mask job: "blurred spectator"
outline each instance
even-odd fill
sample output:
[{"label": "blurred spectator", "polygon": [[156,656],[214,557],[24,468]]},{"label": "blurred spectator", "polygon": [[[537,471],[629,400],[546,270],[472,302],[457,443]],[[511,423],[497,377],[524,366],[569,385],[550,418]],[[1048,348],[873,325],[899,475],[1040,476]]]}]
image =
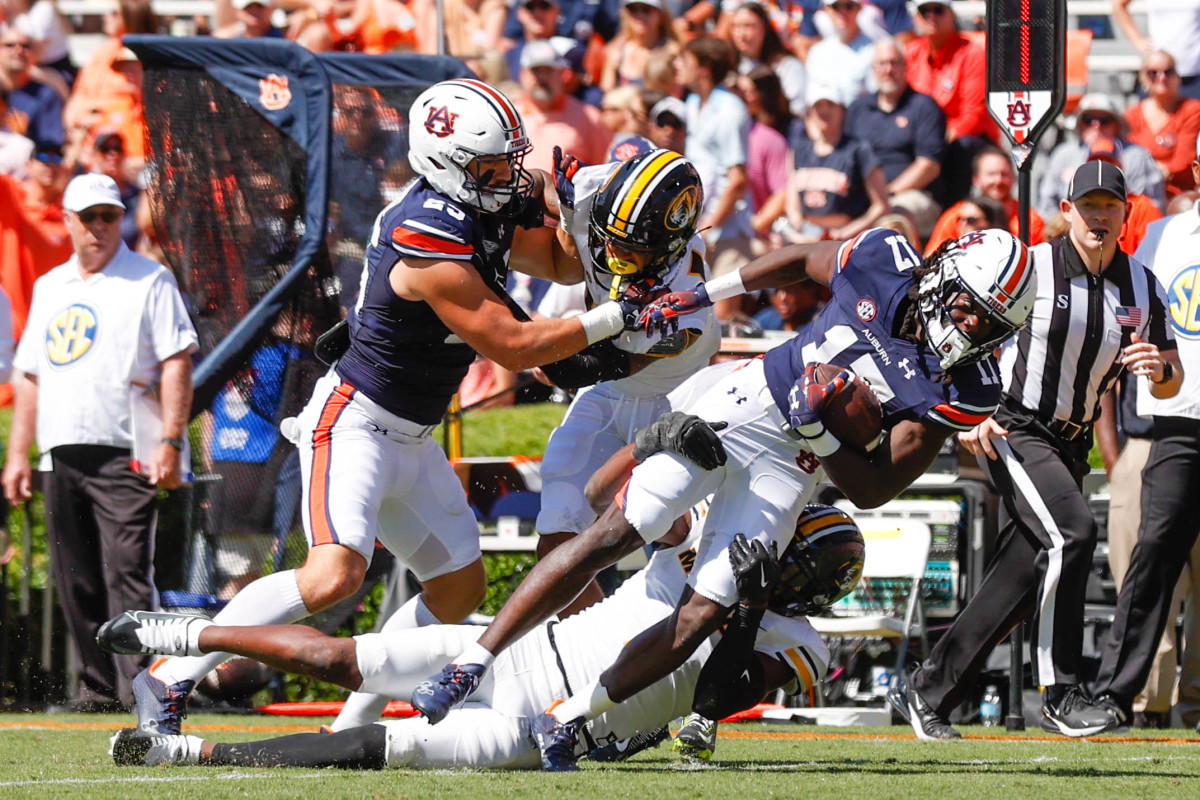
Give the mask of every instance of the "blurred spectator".
[{"label": "blurred spectator", "polygon": [[805,68],[799,59],[789,51],[772,25],[765,7],[757,2],[746,2],[739,6],[732,16],[729,38],[737,52],[737,69],[740,74],[745,74],[759,66],[767,66],[775,71],[793,114],[802,115],[805,107],[804,97],[806,82]]},{"label": "blurred spectator", "polygon": [[395,164],[406,163],[407,143],[401,133],[383,129],[380,124],[380,96],[374,89],[364,86],[343,86],[335,94],[331,164],[334,174],[355,176],[354,180],[333,180],[330,187],[331,215],[339,240],[334,249],[334,269],[341,287],[339,301],[344,310],[356,303],[362,269],[363,243],[369,241],[375,217],[385,204],[382,189]]},{"label": "blurred spectator", "polygon": [[[64,119],[73,141],[81,142],[101,127],[112,126],[120,129],[127,147],[127,155],[139,163],[144,159],[144,131],[145,123],[142,96],[143,75],[140,63],[132,52],[123,46],[120,38],[126,34],[157,33],[158,23],[149,0],[120,0],[119,7],[105,15],[103,25],[108,38],[97,47],[90,61],[80,72],[64,112]],[[72,162],[72,154],[67,152],[68,163]]]},{"label": "blurred spectator", "polygon": [[64,252],[59,262],[70,256],[62,205],[62,197],[66,182],[69,176],[63,166],[62,148],[52,143],[37,144],[27,166],[27,178],[23,181],[24,191],[23,207],[26,217],[39,227],[48,238],[57,240],[63,244]]},{"label": "blurred spectator", "polygon": [[662,0],[625,0],[622,5],[618,35],[605,45],[605,58],[599,84],[606,91],[624,84],[644,85],[644,71],[652,52],[665,48],[673,55],[678,52],[678,35],[674,28],[670,14],[665,8]]},{"label": "blurred spectator", "polygon": [[970,233],[990,229],[1007,229],[1008,221],[1008,215],[1007,210],[1002,203],[990,197],[983,195],[969,197],[960,202],[958,217],[958,227],[956,233],[956,237]]},{"label": "blurred spectator", "polygon": [[135,248],[140,232],[136,217],[136,209],[141,191],[136,182],[136,170],[131,174],[127,169],[125,140],[120,131],[114,128],[104,128],[97,132],[94,142],[91,172],[106,175],[114,180],[119,188],[120,196],[125,209],[120,228],[121,239],[131,248]]},{"label": "blurred spectator", "polygon": [[60,16],[53,0],[8,0],[9,23],[31,38],[35,44],[36,54],[35,64],[45,70],[53,70],[61,77],[68,88],[72,85],[78,70],[70,58],[68,37],[70,30]]},{"label": "blurred spectator", "polygon": [[[738,269],[750,260],[753,232],[746,195],[747,185],[746,169],[748,138],[751,121],[744,102],[723,86],[735,63],[735,52],[727,42],[713,37],[701,37],[688,42],[675,63],[680,82],[690,93],[687,99],[687,132],[684,154],[698,170],[704,190],[704,203],[697,229],[705,236],[712,278]],[[718,318],[728,320],[740,307],[741,298],[731,298],[714,303]]]},{"label": "blurred spectator", "polygon": [[515,7],[514,14],[520,25],[517,36],[511,36],[506,28],[506,35],[513,40],[513,44],[504,55],[508,65],[510,78],[517,79],[521,69],[521,57],[524,47],[530,42],[548,40],[557,33],[561,11],[558,0],[520,0]]},{"label": "blurred spectator", "polygon": [[571,38],[586,47],[596,35],[603,41],[609,41],[617,35],[619,0],[555,0],[555,24],[550,30],[537,37],[528,37],[528,30],[522,12],[527,3],[514,4],[506,22],[503,34],[505,39],[518,44],[538,38],[548,38],[556,34]]},{"label": "blurred spectator", "polygon": [[768,203],[771,197],[785,188],[789,150],[786,135],[794,119],[782,91],[777,74],[767,66],[761,66],[738,78],[737,88],[753,120],[748,139],[748,151],[746,168],[751,206],[753,228],[760,239],[766,239],[781,210],[780,205]]},{"label": "blurred spectator", "polygon": [[19,179],[24,179],[28,162],[34,150],[34,142],[22,135],[13,131],[8,125],[8,95],[7,91],[0,87],[0,175],[7,175]]},{"label": "blurred spectator", "polygon": [[871,69],[873,53],[873,40],[860,29],[858,19],[861,4],[856,0],[823,0],[823,6],[833,24],[834,31],[811,47],[805,65],[809,81],[839,86],[843,96],[849,104],[866,93],[868,77]]},{"label": "blurred spectator", "polygon": [[687,112],[685,104],[679,99],[672,96],[666,96],[656,101],[651,107],[648,120],[648,138],[658,147],[682,153],[685,149],[687,129],[686,124]]},{"label": "blurred spectator", "polygon": [[[1009,156],[996,147],[989,147],[976,154],[972,170],[972,197],[987,197],[1003,204],[1007,212],[1008,228],[1015,236],[1019,236],[1018,200],[1012,196],[1015,177],[1013,165]],[[959,218],[965,207],[965,200],[949,206],[937,221],[933,233],[926,244],[925,253],[930,254],[946,239],[957,237],[960,226]],[[1044,241],[1045,223],[1040,213],[1030,208],[1030,244],[1035,245]]]},{"label": "blurred spectator", "polygon": [[229,25],[217,28],[212,35],[217,38],[285,38],[283,29],[274,27],[271,20],[273,3],[260,0],[232,0],[232,6],[236,13],[236,21]]},{"label": "blurred spectator", "polygon": [[828,299],[828,289],[815,281],[805,281],[773,290],[770,295],[770,305],[757,313],[753,319],[765,330],[774,330],[798,332],[808,325]]},{"label": "blurred spectator", "polygon": [[[183,480],[180,461],[192,397],[192,355],[198,341],[175,282],[166,268],[127,250],[119,236],[122,203],[115,183],[104,175],[80,175],[69,184],[63,199],[75,255],[40,279],[29,320],[30,335],[20,345],[13,365],[19,370],[12,436],[3,473],[4,496],[16,504],[32,497],[32,472],[29,453],[35,439],[49,469],[42,475],[48,538],[58,592],[79,657],[79,691],[71,710],[110,710],[133,703],[131,680],[149,658],[114,657],[98,648],[95,632],[106,619],[127,610],[152,607],[157,600],[152,569],[158,487],[173,489]],[[130,468],[133,443],[131,401],[149,387],[161,401],[160,440],[149,444],[144,473]]]},{"label": "blurred spectator", "polygon": [[953,203],[969,192],[968,170],[978,150],[997,140],[998,129],[988,113],[985,102],[986,78],[986,55],[983,47],[973,42],[958,31],[956,18],[951,7],[941,0],[929,0],[920,4],[917,10],[922,34],[908,44],[905,51],[908,83],[916,91],[931,96],[945,113],[947,149],[943,159],[943,203]]},{"label": "blurred spectator", "polygon": [[922,240],[912,222],[910,217],[902,213],[888,213],[879,218],[876,222],[874,227],[885,228],[902,234],[917,252],[922,252]]},{"label": "blurred spectator", "polygon": [[1134,22],[1128,8],[1132,0],[1113,0],[1112,16],[1120,29],[1140,53],[1147,54],[1158,48],[1170,53],[1176,61],[1182,80],[1182,91],[1186,96],[1200,100],[1200,4],[1189,0],[1174,2],[1156,0],[1143,4],[1143,12],[1146,16],[1148,35],[1143,35]]},{"label": "blurred spectator", "polygon": [[869,146],[844,132],[845,105],[838,86],[815,84],[809,87],[808,107],[803,126],[795,126],[791,143],[794,159],[785,198],[785,206],[794,241],[809,242],[825,239],[848,239],[868,228],[888,210],[886,183],[883,172]]},{"label": "blurred spectator", "polygon": [[1076,138],[1063,141],[1051,151],[1039,185],[1037,209],[1047,219],[1058,211],[1060,200],[1066,197],[1070,180],[1076,169],[1087,160],[1089,149],[1097,137],[1104,136],[1117,140],[1122,146],[1122,162],[1128,190],[1135,193],[1147,195],[1161,208],[1164,204],[1164,183],[1162,175],[1151,155],[1145,148],[1131,143],[1122,136],[1123,121],[1114,102],[1107,94],[1089,93],[1082,97],[1078,106],[1075,125]]},{"label": "blurred spectator", "polygon": [[529,140],[534,146],[525,163],[525,168],[539,168],[553,174],[553,148],[557,146],[588,164],[597,164],[603,161],[612,135],[602,122],[600,110],[566,94],[564,73],[569,66],[549,41],[531,41],[522,48],[520,79],[522,90],[519,106]]},{"label": "blurred spectator", "polygon": [[1196,156],[1196,142],[1200,129],[1200,101],[1180,94],[1181,79],[1177,71],[1175,59],[1164,50],[1156,50],[1146,55],[1139,75],[1142,87],[1147,96],[1127,109],[1124,115],[1129,127],[1128,140],[1149,150],[1164,178],[1167,199],[1194,187],[1191,165]]},{"label": "blurred spectator", "polygon": [[5,121],[9,129],[35,142],[64,144],[63,113],[63,102],[58,92],[46,84],[33,79],[31,73],[35,57],[35,42],[28,35],[12,26],[6,26],[0,32],[0,69],[4,74],[8,89],[8,108]]},{"label": "blurred spectator", "polygon": [[[399,0],[357,0],[347,26],[354,32],[360,51],[369,54],[383,54],[393,52],[418,52],[422,46],[419,37],[424,16],[433,12],[431,4],[425,0],[413,0],[406,2]],[[436,42],[432,42],[431,52],[436,52]]]},{"label": "blurred spectator", "polygon": [[643,81],[643,88],[650,91],[655,91],[675,97],[682,97],[686,92],[679,83],[675,67],[675,61],[678,55],[666,47],[652,52],[644,70]]},{"label": "blurred spectator", "polygon": [[[444,0],[444,30],[447,42],[446,52],[461,59],[475,70],[474,62],[487,52],[500,49],[508,8],[505,0]],[[432,23],[432,30],[422,30],[422,40],[431,42],[436,53],[436,14],[426,16],[426,24]]]},{"label": "blurred spectator", "polygon": [[647,120],[647,110],[643,107],[642,92],[638,87],[631,85],[624,85],[605,91],[600,108],[602,121],[611,134],[611,148],[632,137],[643,137],[648,133]]},{"label": "blurred spectator", "polygon": [[852,103],[847,111],[846,130],[851,136],[870,145],[883,170],[891,205],[909,214],[922,238],[929,236],[941,210],[933,195],[933,188],[941,172],[941,161],[945,145],[945,117],[932,97],[913,90],[907,83],[904,56],[897,41],[889,38],[877,42],[873,49],[873,74],[879,88],[875,94],[862,97]]},{"label": "blurred spectator", "polygon": [[[1148,197],[1130,191],[1127,195],[1128,210],[1124,226],[1118,239],[1120,249],[1128,255],[1134,255],[1145,236],[1150,223],[1163,217],[1162,211]],[[1122,167],[1123,146],[1118,140],[1101,136],[1093,141],[1088,154],[1088,161],[1101,160],[1110,162],[1118,167]]]},{"label": "blurred spectator", "polygon": [[587,104],[598,108],[602,106],[604,91],[592,81],[592,76],[586,65],[587,55],[587,48],[570,37],[554,36],[549,40],[559,54],[564,58],[568,66],[565,76],[565,92]]}]

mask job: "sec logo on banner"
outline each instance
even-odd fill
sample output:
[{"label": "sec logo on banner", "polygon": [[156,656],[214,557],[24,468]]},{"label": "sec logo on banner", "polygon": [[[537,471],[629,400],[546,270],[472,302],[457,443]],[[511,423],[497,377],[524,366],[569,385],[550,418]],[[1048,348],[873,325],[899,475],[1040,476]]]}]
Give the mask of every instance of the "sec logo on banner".
[{"label": "sec logo on banner", "polygon": [[97,315],[91,307],[81,304],[73,304],[52,319],[46,332],[46,353],[48,361],[54,366],[67,366],[79,360],[91,351],[97,335]]},{"label": "sec logo on banner", "polygon": [[1168,288],[1169,315],[1176,334],[1189,339],[1200,339],[1200,263],[1186,268],[1177,274]]}]

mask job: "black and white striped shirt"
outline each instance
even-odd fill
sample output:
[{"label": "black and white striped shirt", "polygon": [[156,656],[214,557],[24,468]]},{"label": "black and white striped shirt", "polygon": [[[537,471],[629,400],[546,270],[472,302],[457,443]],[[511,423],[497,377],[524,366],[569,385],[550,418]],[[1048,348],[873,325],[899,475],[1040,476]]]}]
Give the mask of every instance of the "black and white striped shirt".
[{"label": "black and white striped shirt", "polygon": [[1036,300],[1026,328],[1005,344],[1000,362],[1006,396],[1032,412],[1043,421],[1060,420],[1083,426],[1098,417],[1100,397],[1111,388],[1121,372],[1120,355],[1134,334],[1166,351],[1177,348],[1166,314],[1166,293],[1149,269],[1119,251],[1101,276],[1091,274],[1067,235],[1057,240],[1030,249],[1037,279]]}]

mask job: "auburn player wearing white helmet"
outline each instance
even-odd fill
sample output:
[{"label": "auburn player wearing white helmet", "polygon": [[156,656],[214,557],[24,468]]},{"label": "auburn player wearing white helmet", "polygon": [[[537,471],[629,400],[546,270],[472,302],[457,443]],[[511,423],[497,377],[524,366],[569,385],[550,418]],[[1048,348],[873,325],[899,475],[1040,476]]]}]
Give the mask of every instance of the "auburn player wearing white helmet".
[{"label": "auburn player wearing white helmet", "polygon": [[[634,307],[618,301],[603,303],[577,318],[530,321],[504,292],[509,267],[554,280],[574,283],[582,279],[581,264],[561,249],[552,230],[541,227],[547,200],[554,204],[554,191],[545,192],[548,175],[524,171],[522,161],[530,146],[516,108],[501,92],[477,80],[448,80],[432,86],[417,97],[409,112],[410,162],[417,175],[378,216],[366,248],[360,294],[337,341],[323,336],[322,350],[334,364],[299,417],[284,424],[284,433],[300,448],[304,486],[303,524],[311,546],[304,566],[261,578],[243,589],[216,618],[226,624],[288,623],[326,608],[359,588],[378,539],[420,579],[423,590],[388,621],[389,630],[462,619],[482,602],[486,588],[476,523],[461,485],[441,449],[429,438],[477,352],[514,371],[555,362],[622,331]],[[146,733],[178,733],[186,699],[195,682],[226,657],[218,653],[198,658],[161,659],[135,681],[140,729]],[[335,727],[375,718],[383,702],[357,697]]]},{"label": "auburn player wearing white helmet", "polygon": [[[686,158],[670,150],[652,150],[624,162],[577,168],[574,159],[556,152],[561,222],[559,237],[565,249],[579,253],[584,269],[588,306],[633,293],[643,298],[665,290],[691,290],[702,284],[706,276],[704,241],[695,231],[704,197],[698,173]],[[536,522],[539,559],[592,524],[596,516],[585,498],[584,487],[589,478],[617,450],[633,441],[634,434],[670,409],[666,395],[686,378],[708,364],[719,343],[719,326],[711,308],[688,317],[678,330],[671,332],[626,332],[610,341],[615,352],[604,371],[589,370],[579,375],[580,383],[591,384],[577,393],[563,420],[550,436],[541,465],[541,509]],[[592,582],[564,612],[564,616],[604,598],[599,586]],[[700,466],[719,466],[714,460]]]},{"label": "auburn player wearing white helmet", "polygon": [[[782,542],[824,473],[859,507],[874,507],[893,497],[925,471],[952,432],[968,429],[994,412],[1000,398],[999,373],[992,349],[1022,327],[1032,306],[1035,282],[1026,247],[1006,232],[986,231],[951,241],[924,263],[904,238],[890,231],[873,228],[850,241],[797,245],[782,249],[688,293],[669,294],[647,306],[646,318],[667,323],[675,313],[704,307],[721,298],[811,278],[832,287],[832,301],[803,333],[717,380],[705,394],[682,410],[729,424],[719,435],[728,457],[723,467],[707,472],[672,454],[658,453],[635,468],[627,485],[593,526],[537,565],[477,642],[419,692],[432,696],[430,720],[467,696],[494,656],[528,629],[564,605],[597,570],[661,536],[681,512],[707,495],[713,496],[697,566],[674,615],[629,643],[609,670],[549,712],[540,738],[548,769],[564,768],[562,753],[584,723],[668,674],[724,621],[736,599],[735,581],[723,554],[738,531],[770,545]],[[845,383],[851,370],[868,381],[882,404],[888,435],[869,455],[842,445],[821,422],[821,411]],[[815,380],[818,363],[834,364],[847,372],[826,386]]]},{"label": "auburn player wearing white helmet", "polygon": [[[371,724],[331,734],[308,733],[240,744],[215,744],[185,735],[139,737],[129,728],[112,737],[112,756],[122,765],[297,766],[359,768],[537,768],[540,756],[531,739],[530,717],[572,686],[588,683],[610,662],[627,640],[671,613],[696,563],[703,521],[702,506],[688,517],[695,522],[679,543],[657,549],[644,569],[623,583],[612,596],[568,619],[538,627],[502,656],[467,708],[452,711],[441,725],[431,727],[418,717]],[[829,651],[803,615],[820,611],[855,588],[861,575],[866,544],[850,517],[832,507],[813,505],[803,510],[778,561],[759,543],[739,542],[732,555],[744,602],[737,624],[710,636],[673,675],[591,722],[577,743],[578,753],[660,727],[693,707],[718,717],[748,708],[779,687],[795,693],[812,689],[825,673]],[[223,649],[260,660],[290,672],[317,676],[349,688],[404,698],[430,669],[479,635],[478,626],[433,625],[420,629],[335,638],[303,626],[223,627],[197,616],[132,611],[107,623],[100,641],[115,652],[169,651],[176,637],[188,642],[189,653]]]}]

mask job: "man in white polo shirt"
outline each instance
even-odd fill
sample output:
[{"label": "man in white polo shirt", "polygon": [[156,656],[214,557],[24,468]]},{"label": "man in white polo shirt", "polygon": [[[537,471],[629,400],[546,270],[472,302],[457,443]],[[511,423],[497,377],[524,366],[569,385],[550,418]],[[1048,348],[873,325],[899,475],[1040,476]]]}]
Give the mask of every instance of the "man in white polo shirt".
[{"label": "man in white polo shirt", "polygon": [[[17,375],[11,439],[2,479],[5,496],[13,503],[31,498],[32,473],[29,455],[35,432],[41,463],[50,550],[66,617],[79,654],[79,692],[71,707],[80,710],[115,710],[133,703],[131,681],[149,659],[108,655],[94,641],[99,626],[113,614],[155,605],[152,565],[157,486],[173,488],[181,484],[180,461],[192,397],[191,354],[199,343],[172,274],[166,268],[129,250],[119,235],[124,209],[116,183],[108,175],[79,175],[68,184],[62,201],[75,255],[36,281],[28,322],[14,360]],[[162,407],[161,441],[153,444],[143,475],[131,469],[131,395],[155,391]]]}]

